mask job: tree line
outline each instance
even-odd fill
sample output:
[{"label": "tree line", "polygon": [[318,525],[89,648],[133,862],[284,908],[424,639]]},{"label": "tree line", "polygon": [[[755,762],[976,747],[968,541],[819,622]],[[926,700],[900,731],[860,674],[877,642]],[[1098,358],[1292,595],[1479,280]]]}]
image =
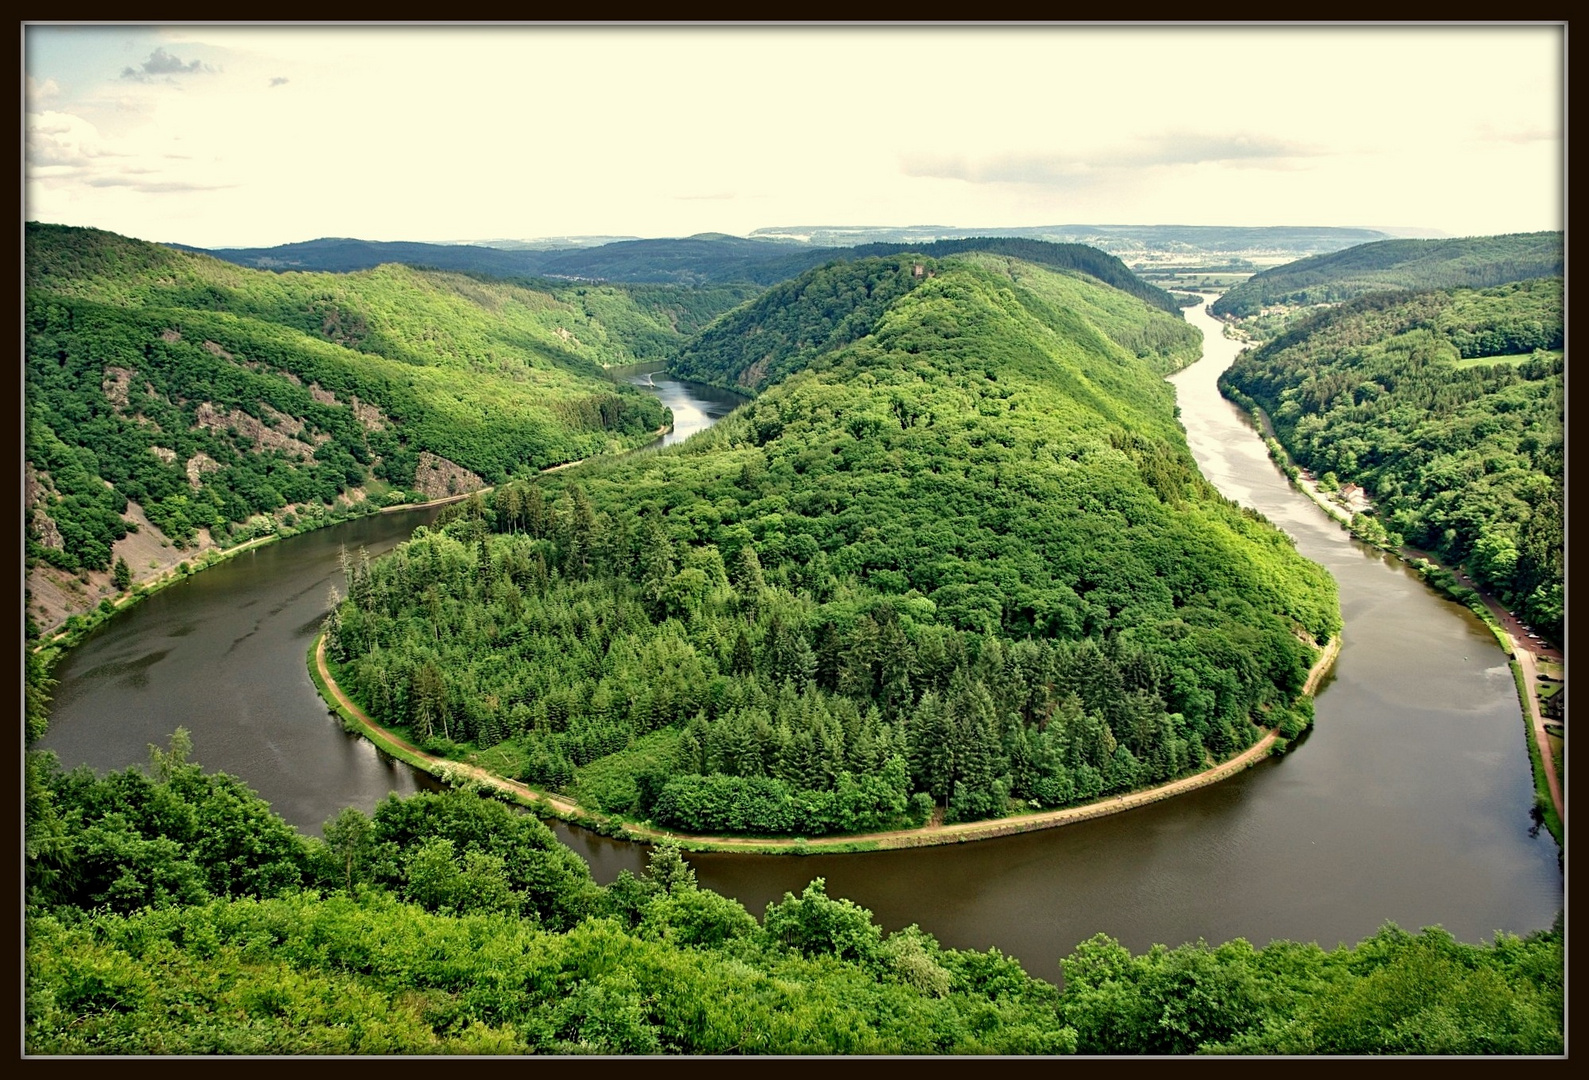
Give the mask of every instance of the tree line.
[{"label": "tree line", "polygon": [[1472,577],[1554,640],[1560,640],[1563,616],[1564,366],[1563,284],[1561,278],[1544,278],[1489,289],[1375,294],[1309,320],[1263,348],[1243,353],[1221,379],[1222,389],[1260,404],[1271,417],[1279,440],[1297,460],[1323,477],[1359,484],[1372,495],[1380,536],[1434,552],[1443,562],[1467,564]]}]

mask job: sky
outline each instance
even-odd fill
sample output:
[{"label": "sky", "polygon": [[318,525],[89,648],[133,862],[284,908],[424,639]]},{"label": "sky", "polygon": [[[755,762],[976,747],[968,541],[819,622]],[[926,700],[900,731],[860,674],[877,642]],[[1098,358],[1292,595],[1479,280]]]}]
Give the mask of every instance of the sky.
[{"label": "sky", "polygon": [[981,27],[111,26],[25,25],[26,219],[100,228],[142,239],[207,247],[268,246],[328,236],[427,241],[602,235],[660,237],[807,225],[1006,227],[1089,223],[1356,226],[1460,237],[1564,227],[1564,27]]}]

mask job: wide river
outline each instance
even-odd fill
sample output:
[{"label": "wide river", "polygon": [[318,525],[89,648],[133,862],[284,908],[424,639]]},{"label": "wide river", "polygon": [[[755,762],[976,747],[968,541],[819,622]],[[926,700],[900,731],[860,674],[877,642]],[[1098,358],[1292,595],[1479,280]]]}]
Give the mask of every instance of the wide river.
[{"label": "wide river", "polygon": [[[853,898],[890,930],[916,922],[949,947],[999,948],[1050,980],[1076,943],[1102,930],[1138,952],[1157,942],[1291,939],[1354,944],[1389,920],[1409,929],[1439,923],[1465,942],[1548,927],[1564,900],[1557,845],[1530,821],[1532,793],[1522,716],[1505,658],[1486,629],[1467,610],[1434,595],[1400,562],[1354,541],[1285,481],[1238,410],[1220,398],[1214,382],[1238,349],[1199,308],[1186,317],[1205,332],[1205,359],[1173,377],[1192,450],[1205,474],[1226,495],[1261,512],[1337,578],[1345,624],[1341,657],[1316,701],[1316,727],[1286,755],[1224,783],[1131,812],[1045,832],[930,849],[827,856],[691,855],[702,884],[740,900],[753,912],[821,875],[831,895]],[[289,821],[309,833],[347,804],[369,810],[388,793],[433,788],[435,783],[346,733],[316,696],[304,657],[323,617],[341,546],[378,555],[435,515],[431,510],[366,518],[256,549],[166,589],[109,621],[59,664],[49,732],[41,743],[65,763],[109,770],[140,762],[179,725],[191,730],[198,763],[243,777]],[[620,377],[653,388],[676,415],[675,440],[711,424],[732,408],[733,396],[636,370]],[[556,829],[604,882],[644,864],[644,849],[560,825]]]}]

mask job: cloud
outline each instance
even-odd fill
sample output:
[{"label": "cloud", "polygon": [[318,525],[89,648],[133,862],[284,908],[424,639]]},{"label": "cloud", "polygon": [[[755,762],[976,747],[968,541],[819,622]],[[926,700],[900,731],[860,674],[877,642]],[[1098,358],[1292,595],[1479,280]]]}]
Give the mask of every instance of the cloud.
[{"label": "cloud", "polygon": [[125,188],[144,193],[160,194],[167,193],[183,193],[224,190],[240,186],[234,183],[207,182],[196,180],[185,180],[153,177],[147,178],[153,170],[124,168],[111,175],[87,177],[83,182],[93,188]]},{"label": "cloud", "polygon": [[106,149],[96,129],[91,124],[72,114],[49,111],[28,115],[26,135],[26,161],[29,171],[44,168],[90,168],[98,159],[119,158],[125,156]]},{"label": "cloud", "polygon": [[1501,127],[1491,123],[1481,124],[1474,138],[1477,142],[1502,142],[1521,145],[1536,142],[1561,142],[1561,133],[1559,129],[1535,124],[1518,127]]},{"label": "cloud", "polygon": [[127,67],[123,69],[120,77],[125,80],[148,82],[154,77],[214,72],[213,68],[196,59],[185,63],[179,58],[169,53],[162,47],[157,47],[139,68]]},{"label": "cloud", "polygon": [[1295,158],[1314,156],[1319,152],[1305,145],[1267,136],[1176,134],[1135,139],[1131,142],[1094,150],[995,154],[973,157],[964,155],[915,152],[900,156],[900,169],[907,176],[928,178],[955,179],[973,183],[1020,183],[1063,186],[1082,183],[1107,170],[1224,163],[1252,166],[1284,167]]},{"label": "cloud", "polygon": [[126,144],[111,144],[90,121],[69,113],[45,112],[29,115],[26,136],[26,166],[29,179],[56,187],[79,185],[99,189],[125,189],[148,194],[183,193],[219,190],[239,185],[214,174],[196,176],[191,173],[193,159],[187,155],[155,148],[129,153]]},{"label": "cloud", "polygon": [[26,79],[26,100],[30,111],[34,111],[37,107],[53,100],[60,96],[60,87],[53,78],[47,78],[42,81],[30,74]]},{"label": "cloud", "polygon": [[287,84],[289,81],[288,77],[276,76],[270,79],[269,86],[273,88],[279,86]]}]

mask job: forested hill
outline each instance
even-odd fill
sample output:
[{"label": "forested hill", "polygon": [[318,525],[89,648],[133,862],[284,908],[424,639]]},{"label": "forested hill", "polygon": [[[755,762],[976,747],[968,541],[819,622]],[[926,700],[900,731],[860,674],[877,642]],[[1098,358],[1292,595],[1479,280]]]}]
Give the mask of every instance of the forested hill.
[{"label": "forested hill", "polygon": [[[360,571],[329,630],[339,678],[377,717],[444,753],[483,752],[486,763],[607,812],[634,815],[688,831],[810,835],[891,827],[934,811],[965,820],[1089,799],[1200,769],[1251,744],[1263,723],[1293,734],[1307,721],[1298,693],[1319,645],[1340,626],[1333,581],[1270,525],[1221,498],[1196,471],[1162,373],[1198,355],[1193,333],[1177,319],[1089,279],[985,254],[930,262],[873,260],[815,271],[788,293],[793,307],[816,312],[816,282],[845,282],[844,296],[893,296],[857,337],[806,360],[717,427],[673,449],[505,486]],[[1162,351],[1123,348],[1132,331]]]},{"label": "forested hill", "polygon": [[928,244],[880,243],[857,248],[808,247],[792,243],[705,234],[686,238],[630,240],[569,250],[505,250],[481,246],[378,242],[329,238],[269,248],[211,250],[208,254],[242,265],[264,269],[345,271],[371,268],[387,262],[488,274],[499,277],[538,277],[627,282],[663,282],[695,286],[731,283],[747,283],[766,286],[785,281],[831,260],[918,252],[933,257],[977,250],[1008,254],[1043,266],[1078,270],[1172,312],[1178,310],[1166,292],[1141,280],[1115,257],[1080,244],[993,237],[946,240]]},{"label": "forested hill", "polygon": [[[751,303],[720,318],[687,344],[669,366],[674,373],[693,380],[754,392],[779,381],[820,357],[872,332],[893,302],[938,273],[939,260],[910,250],[901,257],[898,245],[872,245],[889,249],[887,256],[836,261],[774,287]],[[1179,318],[1146,312],[1139,300],[1114,289],[1080,288],[1066,290],[1064,308],[1048,312],[1062,322],[1083,313],[1090,326],[1166,373],[1198,356],[1201,336]],[[989,263],[1006,265],[1013,283],[1032,275],[1014,258],[988,256]],[[1039,253],[1057,260],[1056,245],[995,241],[994,247],[1038,248]]]},{"label": "forested hill", "polygon": [[655,398],[605,378],[601,365],[656,357],[735,298],[732,293],[700,310],[698,297],[656,286],[634,292],[591,286],[570,287],[559,295],[460,275],[390,266],[354,274],[274,274],[93,230],[29,224],[26,230],[26,398],[29,556],[65,571],[108,569],[112,544],[126,534],[129,499],[178,547],[208,528],[217,539],[250,530],[316,519],[338,501],[444,495],[558,463],[639,445],[667,419]]},{"label": "forested hill", "polygon": [[1533,278],[1560,275],[1563,271],[1563,235],[1559,232],[1534,233],[1432,240],[1404,239],[1364,244],[1328,254],[1315,256],[1259,273],[1226,293],[1212,305],[1213,313],[1222,317],[1250,318],[1272,305],[1303,306],[1342,302],[1374,290],[1480,288]]},{"label": "forested hill", "polygon": [[1005,256],[1052,269],[1078,271],[1179,317],[1180,306],[1168,292],[1141,279],[1117,257],[1083,244],[1056,243],[1034,239],[989,236],[960,239],[947,239],[924,245],[877,243],[851,248],[850,257],[886,256],[912,252],[938,257],[971,252],[981,252]]},{"label": "forested hill", "polygon": [[1262,405],[1272,419],[1278,438],[1299,461],[1323,476],[1327,484],[1356,482],[1373,498],[1378,524],[1360,523],[1459,564],[1553,640],[1560,641],[1563,613],[1563,515],[1564,331],[1562,278],[1546,278],[1481,290],[1444,290],[1416,294],[1375,293],[1314,317],[1262,349],[1245,352],[1221,378],[1222,389]]}]

